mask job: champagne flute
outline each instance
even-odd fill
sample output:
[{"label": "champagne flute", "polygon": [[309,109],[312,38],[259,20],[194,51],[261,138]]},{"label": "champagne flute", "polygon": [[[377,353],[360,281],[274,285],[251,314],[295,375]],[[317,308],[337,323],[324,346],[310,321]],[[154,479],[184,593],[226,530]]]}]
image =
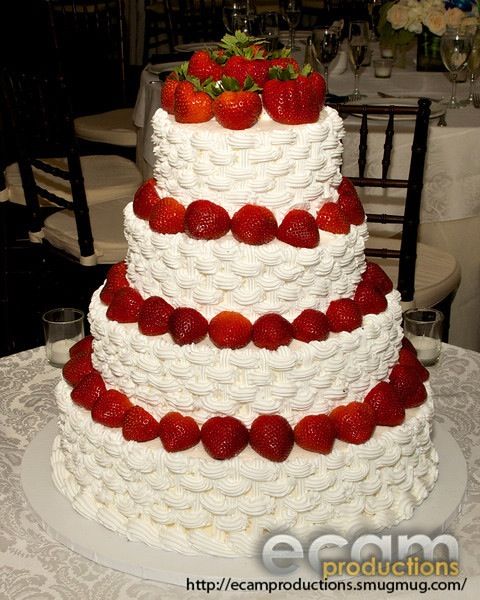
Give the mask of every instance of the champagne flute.
[{"label": "champagne flute", "polygon": [[480,32],[477,32],[473,38],[472,43],[472,48],[469,57],[467,61],[467,68],[470,76],[469,79],[469,95],[467,99],[460,102],[461,106],[467,106],[473,104],[473,96],[474,84],[477,77],[480,72]]},{"label": "champagne flute", "polygon": [[456,97],[456,87],[458,72],[466,65],[472,49],[472,36],[459,30],[448,28],[442,37],[440,43],[440,51],[443,63],[450,73],[452,84],[451,98],[446,103],[448,109],[455,109],[461,106]]},{"label": "champagne flute", "polygon": [[366,96],[360,93],[359,86],[359,69],[366,57],[369,45],[369,25],[367,21],[361,20],[358,21],[351,21],[349,25],[348,41],[349,55],[350,61],[354,70],[354,89],[349,98],[350,101],[357,101]]},{"label": "champagne flute", "polygon": [[295,31],[300,22],[302,9],[301,0],[282,0],[282,10],[283,16],[289,28],[290,39],[289,46],[292,52],[300,49],[295,46]]},{"label": "champagne flute", "polygon": [[338,52],[340,42],[340,38],[338,30],[326,27],[321,29],[314,29],[312,39],[315,50],[317,60],[321,63],[324,69],[324,74],[326,86],[326,93],[328,93],[328,68],[330,63],[336,56]]},{"label": "champagne flute", "polygon": [[260,36],[264,38],[266,42],[266,47],[269,51],[273,51],[277,49],[279,36],[279,14],[276,12],[266,12],[259,15],[260,19]]}]

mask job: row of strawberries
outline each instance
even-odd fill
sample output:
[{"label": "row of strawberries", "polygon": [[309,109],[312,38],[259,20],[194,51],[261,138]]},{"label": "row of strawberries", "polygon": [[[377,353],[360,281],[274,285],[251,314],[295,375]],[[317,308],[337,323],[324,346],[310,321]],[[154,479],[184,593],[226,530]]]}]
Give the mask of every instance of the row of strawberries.
[{"label": "row of strawberries", "polygon": [[208,200],[195,200],[186,207],[172,197],[159,198],[154,179],[150,179],[141,185],[134,196],[133,209],[136,216],[149,222],[150,227],[155,233],[167,234],[186,233],[190,238],[207,240],[218,239],[230,232],[240,242],[252,245],[262,245],[270,242],[275,238],[294,247],[309,248],[316,248],[320,241],[319,229],[336,234],[348,234],[352,225],[361,225],[365,219],[364,210],[355,188],[349,179],[344,177],[338,189],[339,197],[337,202],[328,202],[323,205],[315,218],[306,210],[294,209],[289,211],[279,226],[273,212],[264,206],[248,204],[239,209],[231,218],[223,207]]},{"label": "row of strawberries", "polygon": [[362,402],[355,401],[336,408],[329,414],[306,415],[292,428],[286,419],[280,415],[266,414],[256,417],[249,430],[238,418],[230,416],[212,416],[200,427],[193,418],[173,411],[166,414],[158,421],[144,408],[132,404],[126,395],[114,389],[107,389],[101,376],[93,367],[91,359],[93,337],[89,336],[71,348],[71,358],[63,368],[63,376],[72,387],[71,398],[77,404],[90,411],[93,421],[112,428],[122,428],[123,437],[130,441],[144,442],[159,438],[166,452],[178,452],[194,447],[200,442],[211,457],[218,460],[230,459],[242,452],[248,445],[262,457],[275,462],[282,462],[288,457],[295,443],[303,449],[313,452],[327,454],[332,450],[335,439],[354,444],[362,444],[370,439],[377,425],[393,427],[402,424],[405,418],[405,409],[419,406],[425,401],[427,394],[424,383],[428,378],[428,372],[417,359],[415,351],[408,341],[404,338],[398,362],[391,371],[388,381],[382,381],[369,391]]},{"label": "row of strawberries", "polygon": [[269,53],[253,38],[237,32],[235,36],[228,35],[223,38],[218,51],[200,50],[194,53],[190,60],[172,72],[161,88],[161,106],[181,123],[199,123],[208,121],[214,117],[221,126],[229,129],[238,130],[250,128],[258,121],[263,107],[272,119],[280,123],[293,124],[311,123],[317,121],[325,99],[326,88],[324,78],[308,66],[301,70],[297,62],[286,53]]},{"label": "row of strawberries", "polygon": [[289,345],[294,338],[302,342],[323,341],[332,333],[349,332],[362,326],[364,315],[379,314],[387,308],[386,294],[392,291],[394,285],[378,264],[367,262],[366,268],[358,285],[353,299],[343,298],[332,301],[325,313],[314,309],[305,309],[291,322],[276,313],[268,313],[259,317],[253,324],[238,311],[222,311],[209,321],[196,309],[185,307],[174,308],[160,296],[152,296],[144,300],[139,292],[131,287],[126,277],[126,264],[122,262],[112,266],[108,272],[106,282],[100,293],[100,298],[108,307],[106,314],[108,319],[121,323],[138,323],[139,332],[150,337],[169,333],[176,344],[181,345],[201,342],[208,335],[213,343],[220,348],[239,349],[252,342],[255,346],[269,350],[277,350],[280,346]]}]

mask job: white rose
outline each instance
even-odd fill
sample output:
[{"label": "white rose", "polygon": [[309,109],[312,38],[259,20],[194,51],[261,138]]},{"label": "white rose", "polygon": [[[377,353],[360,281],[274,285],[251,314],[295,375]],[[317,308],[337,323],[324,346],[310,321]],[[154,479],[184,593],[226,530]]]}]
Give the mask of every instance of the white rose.
[{"label": "white rose", "polygon": [[436,35],[441,36],[445,33],[446,28],[446,24],[445,13],[441,11],[437,10],[432,10],[425,15],[424,23],[432,33]]},{"label": "white rose", "polygon": [[401,29],[405,27],[408,21],[409,12],[407,6],[396,4],[391,7],[387,13],[387,19],[391,24],[393,29]]},{"label": "white rose", "polygon": [[445,16],[446,26],[451,27],[458,28],[461,22],[464,18],[464,12],[459,9],[455,7],[446,11]]}]

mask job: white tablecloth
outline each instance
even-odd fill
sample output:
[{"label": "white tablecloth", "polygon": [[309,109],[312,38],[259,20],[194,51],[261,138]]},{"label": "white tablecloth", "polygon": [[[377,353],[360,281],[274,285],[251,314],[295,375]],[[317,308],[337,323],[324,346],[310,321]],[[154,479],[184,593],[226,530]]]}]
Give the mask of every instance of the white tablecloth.
[{"label": "white tablecloth", "polygon": [[[44,347],[0,359],[0,496],[0,600],[155,600],[204,598],[219,599],[267,597],[261,594],[229,593],[215,592],[210,594],[188,591],[184,588],[143,580],[105,568],[74,553],[49,537],[43,530],[25,500],[20,480],[21,463],[24,452],[30,441],[57,413],[53,392],[61,371],[52,367],[46,362]],[[480,517],[480,478],[478,474],[480,461],[480,354],[445,345],[440,362],[431,369],[431,381],[435,396],[436,420],[446,426],[459,444],[468,463],[469,477],[462,517],[456,519],[449,531],[459,541],[461,573],[460,579],[469,576],[464,592],[444,593],[441,598],[474,599],[480,585],[480,550],[478,532]],[[298,598],[359,599],[387,598],[384,594],[298,593]],[[399,598],[422,598],[441,599],[435,594],[400,595]],[[274,598],[292,598],[291,594],[276,593]]]},{"label": "white tablecloth", "polygon": [[[448,127],[437,127],[437,119],[431,119],[421,215],[420,240],[451,252],[458,260],[462,270],[462,281],[452,308],[450,343],[480,351],[480,320],[478,316],[480,304],[480,145],[478,141],[480,132],[480,110],[469,107],[459,110],[449,111],[447,115]],[[377,91],[398,95],[407,94],[424,95],[437,99],[449,95],[451,86],[445,73],[416,73],[412,57],[406,69],[394,68],[391,79],[376,79],[371,66],[363,70],[360,80],[360,89],[370,98],[379,99]],[[146,178],[152,176],[154,161],[150,121],[160,102],[158,76],[150,71],[148,65],[142,74],[134,117],[136,125],[140,128],[137,151],[137,163]],[[404,177],[410,156],[412,122],[405,122],[394,139],[400,146],[394,154],[391,175],[400,174]],[[347,133],[344,143],[344,174],[354,173],[359,119],[351,116],[345,123]],[[330,76],[330,90],[337,94],[347,94],[353,90],[353,74],[348,68],[343,74]],[[380,208],[384,211],[397,203],[394,193],[382,196],[377,206],[368,203],[367,209]],[[370,157],[375,156],[375,139],[378,143],[377,154],[383,149],[383,133],[371,135]],[[461,83],[457,85],[459,98],[468,96],[468,83]]]}]

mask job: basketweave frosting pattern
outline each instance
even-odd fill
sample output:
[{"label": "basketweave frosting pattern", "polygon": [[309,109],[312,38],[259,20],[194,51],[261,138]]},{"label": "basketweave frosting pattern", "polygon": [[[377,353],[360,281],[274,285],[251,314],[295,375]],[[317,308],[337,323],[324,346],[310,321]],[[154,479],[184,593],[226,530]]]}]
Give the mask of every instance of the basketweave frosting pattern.
[{"label": "basketweave frosting pattern", "polygon": [[218,240],[195,240],[184,234],[165,235],[153,232],[147,222],[136,217],[130,203],[125,210],[125,233],[129,248],[127,258],[129,282],[146,298],[153,295],[161,296],[175,307],[186,306],[198,309],[208,320],[223,310],[237,311],[254,321],[263,314],[276,312],[292,320],[307,307],[325,311],[331,300],[343,297],[352,297],[365,267],[364,247],[367,234],[366,225],[352,226],[349,235],[338,235],[322,232],[320,245],[312,249],[294,247],[277,240],[261,246],[256,246],[239,243],[230,233]]},{"label": "basketweave frosting pattern", "polygon": [[384,313],[364,316],[362,327],[350,333],[331,334],[327,341],[307,343],[295,341],[274,351],[257,348],[252,344],[241,350],[217,349],[208,338],[198,344],[179,346],[175,344],[169,334],[151,337],[140,334],[137,324],[122,324],[106,319],[106,306],[100,300],[98,290],[93,296],[90,308],[91,330],[95,338],[93,360],[94,366],[101,374],[107,385],[123,392],[135,403],[141,405],[158,419],[172,409],[191,415],[200,423],[217,414],[233,415],[249,426],[258,414],[281,414],[293,425],[305,415],[330,412],[336,406],[360,399],[380,380],[387,379],[391,369],[397,361],[403,333],[400,324],[401,312],[398,292],[394,291],[387,296],[388,306]]},{"label": "basketweave frosting pattern", "polygon": [[293,126],[283,125],[272,121],[265,112],[257,124],[249,130],[234,131],[223,128],[215,120],[199,125],[179,124],[161,108],[153,116],[153,139],[155,159],[154,175],[161,196],[172,196],[186,203],[200,198],[220,203],[231,215],[246,203],[261,204],[271,209],[279,221],[292,208],[308,209],[314,215],[326,200],[339,198],[336,190],[341,180],[340,170],[343,147],[341,142],[344,132],[342,120],[333,109],[325,107],[317,123]]},{"label": "basketweave frosting pattern", "polygon": [[431,398],[419,409],[411,409],[404,424],[393,428],[378,428],[371,440],[361,446],[347,445],[337,441],[332,452],[326,456],[305,452],[296,446],[286,463],[271,463],[248,449],[235,458],[224,461],[214,461],[199,446],[187,451],[169,454],[163,450],[158,440],[144,444],[124,441],[120,429],[110,429],[92,421],[89,411],[73,404],[69,396],[70,387],[62,381],[56,391],[60,409],[60,435],[56,438],[51,458],[55,485],[71,502],[78,512],[133,540],[188,554],[205,553],[227,556],[250,555],[255,553],[263,536],[270,531],[285,530],[300,537],[324,527],[345,535],[366,529],[371,533],[410,517],[415,507],[425,499],[436,481],[438,457],[430,439],[430,422],[433,412]]}]

